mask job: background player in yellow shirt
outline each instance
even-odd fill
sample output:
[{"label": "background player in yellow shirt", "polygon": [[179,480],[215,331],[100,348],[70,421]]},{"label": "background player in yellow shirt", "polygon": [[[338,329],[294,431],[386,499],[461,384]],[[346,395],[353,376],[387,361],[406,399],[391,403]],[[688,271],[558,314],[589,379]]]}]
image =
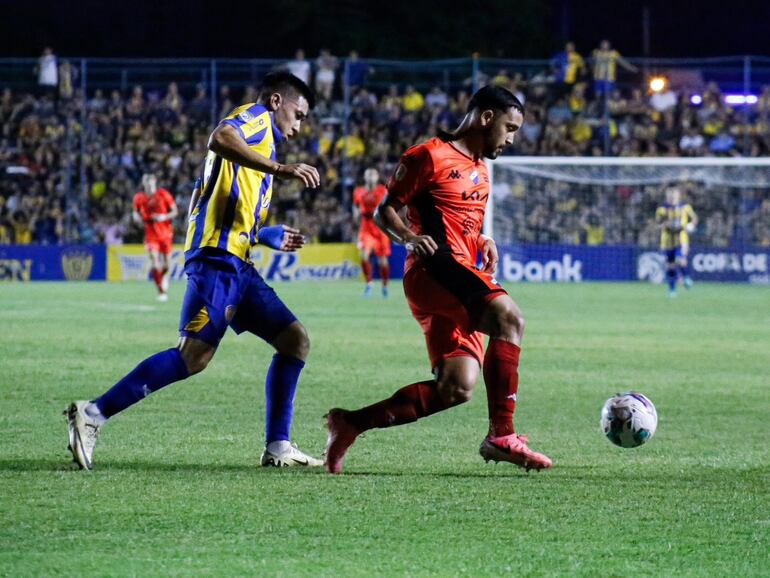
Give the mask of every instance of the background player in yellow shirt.
[{"label": "background player in yellow shirt", "polygon": [[[110,418],[170,383],[182,380],[206,368],[229,326],[239,333],[246,331],[253,333],[274,347],[276,351],[266,375],[266,446],[261,459],[262,466],[322,466],[323,462],[300,451],[289,437],[293,411],[293,402],[300,374],[309,351],[309,341],[305,328],[262,278],[250,260],[250,248],[258,243],[284,251],[295,251],[303,246],[304,238],[298,230],[280,225],[262,228],[267,216],[272,194],[273,177],[294,178],[313,188],[319,186],[319,175],[314,167],[303,164],[282,164],[276,161],[276,144],[297,135],[314,102],[314,95],[303,81],[287,72],[277,72],[266,75],[257,102],[238,107],[219,124],[210,137],[203,175],[193,195],[185,247],[185,272],[188,278],[179,327],[180,338],[177,346],[147,358],[96,400],[73,402],[66,411],[69,428],[69,446],[75,460],[82,468],[92,469],[93,450],[102,425]],[[222,405],[222,419],[227,419],[227,407]]]},{"label": "background player in yellow shirt", "polygon": [[660,247],[666,256],[667,264],[667,277],[670,297],[675,297],[677,280],[680,275],[684,285],[687,289],[693,284],[688,269],[689,234],[695,230],[698,222],[697,216],[690,204],[682,202],[680,189],[671,186],[666,192],[666,202],[657,208],[655,218],[661,230]]}]

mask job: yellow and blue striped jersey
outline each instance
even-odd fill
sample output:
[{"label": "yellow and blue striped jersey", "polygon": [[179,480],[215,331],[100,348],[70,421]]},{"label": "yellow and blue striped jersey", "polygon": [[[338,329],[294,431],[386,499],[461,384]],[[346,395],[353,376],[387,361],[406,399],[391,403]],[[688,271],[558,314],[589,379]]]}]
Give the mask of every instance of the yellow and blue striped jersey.
[{"label": "yellow and blue striped jersey", "polygon": [[[190,216],[185,246],[185,254],[188,259],[202,248],[214,248],[226,251],[244,260],[248,260],[251,246],[257,243],[257,231],[266,220],[272,195],[273,175],[250,169],[231,162],[209,151],[205,162],[200,195]],[[236,128],[251,149],[265,157],[275,160],[275,145],[283,139],[280,131],[273,123],[272,115],[262,104],[250,103],[238,107],[222,121]]]},{"label": "yellow and blue striped jersey", "polygon": [[684,203],[680,203],[676,205],[665,204],[657,208],[655,216],[656,222],[664,224],[661,231],[660,248],[666,250],[689,245],[689,235],[686,229],[687,225],[695,220],[696,214],[690,204]]}]

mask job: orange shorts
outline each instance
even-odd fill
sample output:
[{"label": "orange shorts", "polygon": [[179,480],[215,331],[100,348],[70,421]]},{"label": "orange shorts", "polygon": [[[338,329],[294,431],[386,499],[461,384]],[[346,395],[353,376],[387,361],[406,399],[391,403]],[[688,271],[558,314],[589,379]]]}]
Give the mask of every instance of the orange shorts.
[{"label": "orange shorts", "polygon": [[391,255],[391,245],[390,240],[387,235],[381,232],[374,233],[362,231],[359,235],[358,248],[361,250],[368,249],[374,252],[377,257],[386,257]]},{"label": "orange shorts", "polygon": [[147,252],[157,252],[161,254],[168,255],[172,253],[173,245],[173,239],[168,239],[146,238],[144,244]]},{"label": "orange shorts", "polygon": [[483,360],[484,350],[483,334],[475,330],[481,313],[486,305],[495,298],[507,292],[488,275],[471,266],[459,262],[450,256],[435,256],[426,263],[417,263],[408,270],[404,277],[404,291],[413,315],[423,329],[432,369],[436,368],[444,359],[460,356],[472,356],[481,364]]}]

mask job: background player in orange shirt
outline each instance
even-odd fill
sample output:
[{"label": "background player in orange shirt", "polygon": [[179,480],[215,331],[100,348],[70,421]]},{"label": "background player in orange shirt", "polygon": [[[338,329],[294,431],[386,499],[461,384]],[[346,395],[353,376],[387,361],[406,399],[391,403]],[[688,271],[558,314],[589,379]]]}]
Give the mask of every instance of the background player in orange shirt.
[{"label": "background player in orange shirt", "polygon": [[151,275],[159,291],[158,300],[163,301],[167,300],[170,255],[173,247],[173,228],[172,221],[178,214],[178,209],[173,197],[169,191],[157,186],[157,176],[152,173],[145,173],[142,178],[143,191],[138,191],[134,197],[134,205],[133,218],[138,225],[143,223],[145,230],[145,238],[144,243],[151,262]]},{"label": "background player in orange shirt", "polygon": [[[524,321],[518,306],[492,276],[499,258],[494,240],[480,233],[490,189],[488,173],[483,158],[494,158],[513,142],[514,134],[523,124],[524,107],[510,91],[498,86],[484,86],[471,98],[465,118],[453,133],[439,136],[407,150],[388,184],[388,195],[378,208],[375,219],[394,241],[405,244],[409,252],[403,286],[412,313],[424,331],[434,378],[405,386],[385,400],[354,411],[332,409],[327,415],[328,436],[325,466],[330,473],[340,473],[345,452],[363,431],[409,423],[469,400],[482,367],[488,397],[489,430],[479,449],[484,460],[508,461],[527,469],[551,468],[551,459],[528,448],[526,437],[515,433],[512,419],[518,390],[518,364]],[[408,226],[398,214],[405,205],[408,209]],[[478,253],[482,254],[483,269],[476,268]],[[484,354],[483,333],[490,337]]]},{"label": "background player in orange shirt", "polygon": [[365,186],[360,186],[355,189],[353,195],[354,214],[356,218],[360,217],[360,225],[358,239],[358,247],[360,251],[362,268],[366,281],[365,296],[370,297],[372,290],[372,283],[373,271],[370,259],[372,252],[376,255],[382,284],[382,293],[385,298],[388,294],[389,266],[388,258],[391,253],[390,238],[374,223],[374,213],[377,207],[387,195],[387,188],[379,182],[379,174],[377,170],[369,167],[364,173]]}]

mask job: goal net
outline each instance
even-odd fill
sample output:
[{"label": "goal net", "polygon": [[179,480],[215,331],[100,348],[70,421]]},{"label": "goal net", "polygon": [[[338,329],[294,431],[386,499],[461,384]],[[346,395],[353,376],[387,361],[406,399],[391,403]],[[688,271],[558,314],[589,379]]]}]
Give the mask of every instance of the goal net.
[{"label": "goal net", "polygon": [[510,281],[648,280],[661,283],[665,268],[664,256],[659,250],[660,230],[655,221],[656,208],[665,203],[666,191],[675,187],[680,191],[682,202],[691,204],[698,217],[698,225],[690,237],[690,260],[695,279],[770,283],[770,158],[502,157],[490,162],[491,192],[484,229],[493,235],[501,249],[500,278]]}]

